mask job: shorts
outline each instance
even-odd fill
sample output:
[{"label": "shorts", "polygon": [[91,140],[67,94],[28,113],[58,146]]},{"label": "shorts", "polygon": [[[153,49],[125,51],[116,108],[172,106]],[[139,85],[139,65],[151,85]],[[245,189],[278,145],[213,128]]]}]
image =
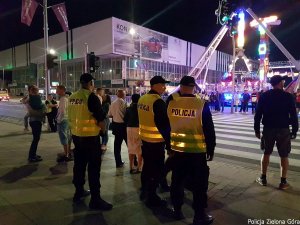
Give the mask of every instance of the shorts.
[{"label": "shorts", "polygon": [[137,127],[127,127],[127,139],[128,153],[131,154],[136,154],[140,155],[142,154],[141,147],[141,142],[142,144],[139,134],[139,128]]},{"label": "shorts", "polygon": [[264,154],[268,155],[272,154],[275,143],[280,157],[284,158],[288,156],[291,150],[290,132],[289,128],[265,128],[263,129],[264,147]]},{"label": "shorts", "polygon": [[60,141],[62,145],[66,145],[71,144],[71,132],[69,127],[68,122],[67,120],[63,120],[63,121],[60,122],[62,123],[57,123],[57,129],[59,136]]}]

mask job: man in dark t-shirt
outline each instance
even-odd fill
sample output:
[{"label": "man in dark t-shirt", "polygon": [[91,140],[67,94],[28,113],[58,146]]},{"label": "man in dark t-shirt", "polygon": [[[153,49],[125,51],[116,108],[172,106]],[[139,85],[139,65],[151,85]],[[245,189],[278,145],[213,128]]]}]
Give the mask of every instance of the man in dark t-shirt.
[{"label": "man in dark t-shirt", "polygon": [[[291,139],[295,139],[298,129],[298,118],[296,112],[295,102],[293,96],[289,93],[283,91],[284,81],[285,78],[278,75],[276,75],[271,78],[270,82],[274,89],[265,92],[259,99],[256,112],[254,119],[254,126],[255,134],[258,139],[261,139],[260,126],[260,121],[264,125],[262,135],[263,133],[263,139],[264,153],[261,160],[261,176],[255,180],[260,184],[266,187],[267,183],[266,174],[270,156],[273,150],[274,145],[276,144],[281,161],[281,181],[279,185],[279,189],[287,189],[289,185],[286,180],[287,172],[289,163],[288,162],[288,156],[291,150]],[[292,132],[290,133],[289,125],[292,124]]]}]

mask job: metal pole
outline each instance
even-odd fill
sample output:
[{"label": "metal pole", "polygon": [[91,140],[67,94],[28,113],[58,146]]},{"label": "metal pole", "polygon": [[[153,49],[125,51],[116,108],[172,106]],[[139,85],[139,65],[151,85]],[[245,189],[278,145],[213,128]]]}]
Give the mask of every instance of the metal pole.
[{"label": "metal pole", "polygon": [[4,76],[5,72],[4,71],[4,67],[2,66],[3,79],[2,82],[2,88],[4,88]]},{"label": "metal pole", "polygon": [[139,43],[140,53],[140,61],[142,57],[142,50],[141,37],[142,36],[138,35],[139,39]]},{"label": "metal pole", "polygon": [[[47,85],[48,93],[49,94],[51,94],[50,85],[51,87],[50,83],[50,79],[51,81],[50,76],[50,70],[48,70],[47,78],[47,82],[48,86]],[[47,98],[47,95],[46,96]]]},{"label": "metal pole", "polygon": [[76,90],[76,80],[75,79],[76,77],[74,72],[73,81],[73,92],[77,91]]},{"label": "metal pole", "polygon": [[66,81],[65,85],[68,90],[67,79],[68,81],[67,74],[68,74],[67,71],[67,65],[65,68],[65,81]]},{"label": "metal pole", "polygon": [[47,62],[48,44],[48,24],[47,7],[47,0],[43,0],[43,6],[44,24],[44,64],[45,88],[46,96],[48,95],[49,91],[49,84],[50,78],[48,73]]},{"label": "metal pole", "polygon": [[233,49],[233,60],[232,64],[233,62],[232,67],[232,93],[231,108],[231,113],[234,113],[234,101],[235,85],[235,65],[236,51],[235,42],[235,38],[233,35],[232,39]]},{"label": "metal pole", "polygon": [[86,42],[85,44],[85,48],[86,46],[85,51],[85,55],[84,53],[85,57],[85,73],[88,73],[88,69],[87,66],[88,68],[87,61],[88,48],[88,44]]},{"label": "metal pole", "polygon": [[59,56],[59,67],[60,65],[59,72],[60,73],[59,80],[60,85],[62,82],[62,63],[61,56]]},{"label": "metal pole", "polygon": [[101,71],[100,69],[101,83],[101,88],[103,85],[103,73],[102,60],[100,60],[100,65]]},{"label": "metal pole", "polygon": [[36,84],[38,88],[40,85],[39,86],[40,81],[39,80],[39,73],[37,71],[37,80]]}]

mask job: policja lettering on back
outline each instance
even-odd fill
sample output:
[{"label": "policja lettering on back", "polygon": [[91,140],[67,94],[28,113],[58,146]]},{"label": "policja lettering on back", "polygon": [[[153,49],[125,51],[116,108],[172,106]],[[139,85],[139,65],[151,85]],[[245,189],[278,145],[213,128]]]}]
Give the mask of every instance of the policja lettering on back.
[{"label": "policja lettering on back", "polygon": [[205,140],[202,128],[202,112],[204,104],[204,100],[194,97],[180,97],[175,100],[170,101],[168,108],[168,114],[171,126],[171,146],[174,151],[195,153],[206,152],[206,147]]},{"label": "policja lettering on back", "polygon": [[183,204],[184,190],[184,183],[188,180],[188,184],[191,184],[193,195],[193,205],[194,213],[193,225],[212,224],[213,218],[204,211],[207,206],[207,197],[209,170],[206,160],[212,160],[215,144],[215,133],[211,114],[207,103],[193,94],[196,85],[194,77],[184,76],[180,82],[180,94],[175,95],[170,98],[167,111],[171,127],[171,152],[170,156],[172,161],[172,169],[171,200],[174,207],[174,219],[181,220],[184,216],[181,210]]},{"label": "policja lettering on back", "polygon": [[195,118],[196,116],[196,109],[187,109],[177,108],[173,108],[171,112],[172,114],[172,116],[187,117],[191,117]]}]

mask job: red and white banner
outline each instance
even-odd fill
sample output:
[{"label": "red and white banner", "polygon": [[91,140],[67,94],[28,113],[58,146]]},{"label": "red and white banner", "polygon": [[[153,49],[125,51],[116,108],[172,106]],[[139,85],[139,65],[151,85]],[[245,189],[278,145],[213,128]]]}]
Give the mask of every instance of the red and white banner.
[{"label": "red and white banner", "polygon": [[28,26],[30,26],[34,15],[37,8],[39,4],[34,0],[22,0],[22,5],[21,18],[21,22],[27,25]]},{"label": "red and white banner", "polygon": [[58,20],[62,27],[65,32],[69,30],[68,21],[67,17],[66,8],[64,3],[60,3],[62,4],[59,4],[52,6],[52,8]]}]

